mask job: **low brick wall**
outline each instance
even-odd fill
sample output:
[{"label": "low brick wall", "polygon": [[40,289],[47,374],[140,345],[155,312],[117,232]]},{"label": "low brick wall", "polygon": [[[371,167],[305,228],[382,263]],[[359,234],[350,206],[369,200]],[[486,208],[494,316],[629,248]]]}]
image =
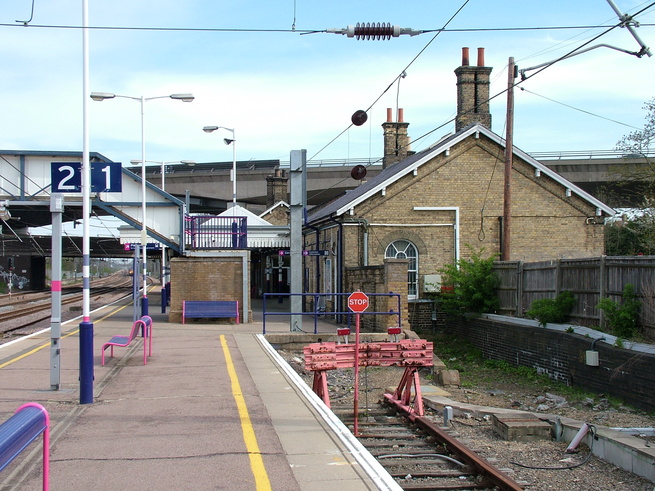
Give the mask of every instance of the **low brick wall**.
[{"label": "low brick wall", "polygon": [[588,337],[576,334],[482,318],[471,318],[448,324],[447,331],[465,338],[482,351],[486,358],[505,361],[516,366],[526,366],[534,368],[539,372],[566,384],[615,397],[636,408],[651,412],[655,410],[655,369],[655,353],[646,353],[620,348],[601,342],[596,343],[595,348],[599,357],[599,366],[586,366],[586,351],[591,349],[592,340]]},{"label": "low brick wall", "polygon": [[408,320],[411,330],[418,332],[428,332],[444,328],[446,321],[446,315],[441,309],[438,301],[423,299],[419,300],[412,300],[408,302]]},{"label": "low brick wall", "polygon": [[[234,300],[239,301],[241,322],[248,322],[252,317],[252,311],[250,307],[248,312],[243,311],[243,259],[240,255],[230,256],[226,255],[219,257],[187,257],[173,258],[170,263],[171,273],[171,294],[169,314],[169,322],[182,322],[182,301],[187,300]],[[230,319],[217,319],[213,322],[222,323],[234,322]]]}]

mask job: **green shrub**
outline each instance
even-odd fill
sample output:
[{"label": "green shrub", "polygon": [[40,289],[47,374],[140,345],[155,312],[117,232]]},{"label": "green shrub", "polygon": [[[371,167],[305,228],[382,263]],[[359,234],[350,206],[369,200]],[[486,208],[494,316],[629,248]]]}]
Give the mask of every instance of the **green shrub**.
[{"label": "green shrub", "polygon": [[473,254],[468,260],[461,259],[456,263],[448,265],[439,271],[443,276],[443,283],[444,287],[440,296],[442,310],[449,315],[462,315],[466,313],[472,313],[495,312],[499,307],[499,302],[496,291],[501,281],[493,270],[493,264],[496,257],[495,255],[485,259],[481,258],[484,250],[473,252],[471,247],[467,245]]},{"label": "green shrub", "polygon": [[572,293],[568,291],[564,291],[558,295],[555,299],[548,298],[536,300],[532,303],[531,308],[525,313],[528,317],[539,321],[540,325],[544,326],[548,323],[563,323],[567,321],[575,305],[576,301]]},{"label": "green shrub", "polygon": [[608,326],[612,331],[612,333],[621,338],[629,338],[634,337],[637,333],[639,325],[639,314],[641,303],[637,298],[635,292],[635,287],[631,284],[626,284],[623,291],[622,301],[620,304],[608,298],[601,299],[597,307],[603,311]]}]

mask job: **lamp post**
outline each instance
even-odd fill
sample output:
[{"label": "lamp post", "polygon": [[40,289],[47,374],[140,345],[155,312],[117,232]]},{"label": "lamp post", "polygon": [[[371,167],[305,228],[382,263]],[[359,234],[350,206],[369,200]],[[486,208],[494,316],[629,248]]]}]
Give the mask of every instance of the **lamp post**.
[{"label": "lamp post", "polygon": [[102,101],[106,99],[123,98],[140,101],[141,113],[141,152],[142,156],[141,160],[142,170],[141,182],[142,202],[142,230],[141,234],[142,252],[142,278],[143,283],[142,298],[142,315],[148,315],[147,280],[147,237],[146,214],[146,189],[145,168],[146,164],[145,147],[145,102],[156,99],[169,98],[186,102],[190,102],[194,100],[193,94],[173,94],[166,96],[159,96],[146,98],[145,96],[136,97],[99,92],[94,92],[89,96],[95,101]]},{"label": "lamp post", "polygon": [[[83,140],[82,175],[83,223],[83,281],[83,317],[79,327],[79,371],[80,393],[80,404],[93,404],[94,356],[93,342],[94,328],[90,313],[90,280],[89,276],[90,252],[90,215],[91,211],[90,194],[91,183],[89,137],[88,103],[89,85],[89,31],[88,0],[83,0],[82,10],[83,40]],[[60,288],[61,284],[56,284],[56,288]]]},{"label": "lamp post", "polygon": [[225,138],[224,141],[226,145],[232,144],[233,155],[232,174],[231,178],[233,185],[233,191],[232,206],[235,207],[237,198],[237,190],[236,183],[237,179],[236,160],[236,144],[235,129],[221,126],[207,126],[203,127],[203,132],[211,133],[219,129],[224,129],[232,133],[232,139]]},{"label": "lamp post", "polygon": [[[169,280],[169,276],[166,269],[166,245],[162,243],[161,248],[162,259],[161,264],[161,276],[162,298],[162,313],[166,313],[167,297],[162,293],[166,291],[166,286]],[[160,164],[161,168],[161,189],[165,192],[165,166],[168,164],[181,163],[189,166],[193,166],[197,163],[192,160],[157,161],[147,160],[146,163],[151,163]],[[133,165],[137,165],[142,164],[142,161],[136,159],[129,162]]]},{"label": "lamp post", "polygon": [[[147,159],[146,163],[151,163],[160,164],[161,168],[161,189],[165,191],[165,166],[168,164],[172,164],[179,163],[184,164],[190,166],[194,166],[197,161],[189,160],[160,161],[148,160]],[[143,162],[139,159],[134,159],[129,162],[133,165],[139,165]]]}]

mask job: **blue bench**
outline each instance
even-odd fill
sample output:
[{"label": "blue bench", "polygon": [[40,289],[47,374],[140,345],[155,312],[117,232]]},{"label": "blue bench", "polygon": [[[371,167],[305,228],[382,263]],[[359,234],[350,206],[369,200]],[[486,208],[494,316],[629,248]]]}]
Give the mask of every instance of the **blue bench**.
[{"label": "blue bench", "polygon": [[128,347],[138,335],[140,330],[144,338],[143,349],[143,359],[144,365],[147,364],[147,356],[152,356],[152,329],[153,325],[151,316],[144,315],[138,320],[133,323],[129,336],[118,335],[114,336],[106,343],[102,345],[101,362],[103,367],[105,363],[105,351],[107,348],[111,348],[110,353],[112,358],[114,354],[114,347]]},{"label": "blue bench", "polygon": [[182,308],[182,323],[184,324],[187,318],[235,318],[238,325],[239,323],[239,301],[190,301],[184,300]]}]

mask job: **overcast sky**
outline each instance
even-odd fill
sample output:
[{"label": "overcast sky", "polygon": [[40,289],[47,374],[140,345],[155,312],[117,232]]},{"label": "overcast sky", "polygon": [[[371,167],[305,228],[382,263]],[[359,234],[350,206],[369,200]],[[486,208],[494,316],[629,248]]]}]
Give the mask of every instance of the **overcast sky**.
[{"label": "overcast sky", "polygon": [[[493,67],[490,90],[493,131],[504,136],[506,124],[507,63],[512,56],[521,70],[554,61],[578,48],[607,45],[558,62],[545,69],[527,71],[532,75],[515,90],[514,144],[526,152],[613,150],[621,137],[644,125],[644,103],[654,97],[655,58],[634,56],[620,51],[639,52],[641,47],[627,29],[616,27],[619,19],[607,0],[551,0],[543,3],[520,0],[348,0],[246,0],[229,2],[221,0],[115,0],[102,2],[89,0],[89,90],[139,98],[191,92],[196,98],[191,104],[165,98],[145,102],[146,160],[163,161],[194,160],[198,162],[232,161],[232,149],[221,140],[232,135],[226,130],[206,135],[201,128],[211,124],[235,129],[238,160],[277,159],[288,162],[290,150],[306,149],[309,160],[382,157],[382,128],[387,108],[403,108],[414,150],[419,151],[454,130],[456,103],[455,69],[461,64],[461,47],[470,47],[470,64],[477,64],[477,47],[485,47],[485,65]],[[83,139],[82,0],[35,0],[31,18],[32,0],[0,0],[0,60],[5,68],[0,79],[0,150],[81,151]],[[90,150],[124,164],[141,157],[140,102],[118,98],[101,102],[88,101]],[[384,40],[362,40],[320,31],[359,23],[386,23],[427,33]],[[619,11],[636,16],[638,37],[655,52],[655,10],[647,1],[613,0]],[[360,127],[350,126],[353,112],[368,109],[368,121]],[[94,232],[103,235],[113,233],[101,223]]]},{"label": "overcast sky", "polygon": [[[486,48],[486,65],[493,67],[491,95],[502,92],[507,86],[506,64],[511,55],[522,69],[554,60],[606,31],[582,26],[613,26],[619,20],[606,0],[547,1],[543,2],[470,0],[372,1],[249,0],[240,2],[187,0],[183,2],[156,0],[89,2],[90,90],[139,97],[153,97],[183,92],[193,93],[197,99],[189,104],[167,99],[146,102],[146,160],[232,161],[232,150],[221,142],[230,132],[202,133],[205,124],[235,128],[238,159],[288,159],[290,150],[306,148],[309,158],[319,159],[380,157],[382,153],[382,129],[387,107],[402,106],[412,139],[430,134],[412,144],[415,151],[424,148],[455,128],[449,122],[456,110],[455,68],[461,64],[461,47],[471,47],[471,63],[476,63],[476,48]],[[0,58],[5,69],[0,80],[0,149],[81,151],[82,147],[82,0],[35,0],[33,19],[27,28],[20,22],[30,18],[31,0],[0,1]],[[633,56],[606,47],[557,63],[523,83],[516,93],[514,144],[528,152],[613,149],[619,138],[644,124],[643,103],[654,96],[655,58]],[[100,102],[88,101],[91,149],[124,164],[141,156],[140,108],[137,100],[117,99]],[[359,22],[385,22],[417,30],[434,30],[446,26],[449,31],[373,41],[320,32],[304,33],[353,25]],[[603,43],[632,52],[641,49],[628,30],[618,27],[588,46]],[[655,47],[655,9],[650,8],[636,19],[643,25],[636,30],[646,45]],[[504,135],[506,98],[504,94],[491,101],[494,131]],[[621,11],[634,13],[648,6],[649,2],[615,0]],[[365,125],[348,129],[353,111],[371,108]],[[581,27],[576,29],[502,30],[502,28]],[[395,82],[405,68],[408,76]]]}]

